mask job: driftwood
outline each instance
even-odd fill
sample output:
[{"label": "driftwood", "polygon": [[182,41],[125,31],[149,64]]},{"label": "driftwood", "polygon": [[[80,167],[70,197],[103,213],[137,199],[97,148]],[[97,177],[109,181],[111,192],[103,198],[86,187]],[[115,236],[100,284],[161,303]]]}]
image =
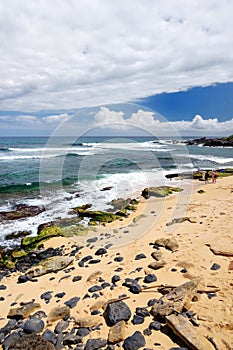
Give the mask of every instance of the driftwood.
[{"label": "driftwood", "polygon": [[156,317],[157,316],[163,317],[171,314],[175,312],[181,313],[183,309],[184,308],[188,309],[189,307],[190,303],[197,292],[198,291],[198,287],[199,281],[195,280],[194,280],[187,282],[175,288],[170,292],[167,294],[163,296],[153,305],[151,310],[151,314]]},{"label": "driftwood", "polygon": [[213,350],[213,346],[200,331],[200,330],[193,326],[188,320],[188,319],[181,315],[177,315],[173,314],[174,315],[167,316],[165,317],[167,325],[168,325],[177,336],[181,338],[188,347],[189,349],[194,350]]}]

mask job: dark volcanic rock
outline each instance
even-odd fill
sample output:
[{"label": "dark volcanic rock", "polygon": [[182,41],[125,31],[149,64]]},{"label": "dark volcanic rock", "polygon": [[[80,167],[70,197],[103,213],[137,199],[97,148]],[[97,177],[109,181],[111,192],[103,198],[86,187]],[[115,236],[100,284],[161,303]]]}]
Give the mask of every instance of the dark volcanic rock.
[{"label": "dark volcanic rock", "polygon": [[64,345],[69,345],[78,344],[82,342],[82,338],[79,336],[72,334],[68,334],[64,337],[63,342]]},{"label": "dark volcanic rock", "polygon": [[144,322],[144,317],[142,316],[140,316],[136,314],[137,315],[134,315],[132,322],[134,325],[141,324]]},{"label": "dark volcanic rock", "polygon": [[4,238],[7,240],[11,240],[21,238],[28,236],[32,234],[32,231],[15,231],[17,232],[12,232],[12,233],[5,236]]},{"label": "dark volcanic rock", "polygon": [[207,138],[205,137],[197,139],[191,140],[186,141],[186,144],[191,145],[201,145],[211,147],[233,147],[233,139],[232,134],[230,137],[220,138]]},{"label": "dark volcanic rock", "polygon": [[35,334],[25,335],[23,334],[21,338],[19,338],[13,343],[11,343],[11,346],[5,349],[10,350],[43,350],[55,350],[55,348],[53,344],[48,341],[44,339],[39,335]]},{"label": "dark volcanic rock", "polygon": [[[12,345],[19,341],[20,340],[20,336],[18,332],[14,332],[9,335],[9,336],[5,338],[3,345],[3,349],[6,350],[10,349],[11,345]],[[13,347],[12,349],[14,349]]]},{"label": "dark volcanic rock", "polygon": [[135,257],[135,260],[138,260],[146,258],[146,255],[142,253],[139,254],[138,253]]},{"label": "dark volcanic rock", "polygon": [[81,280],[82,278],[82,276],[77,275],[79,276],[74,276],[72,280],[72,282],[76,282]]},{"label": "dark volcanic rock", "polygon": [[214,263],[211,267],[210,269],[213,270],[217,270],[221,268],[221,265],[220,265],[216,263]]},{"label": "dark volcanic rock", "polygon": [[103,348],[107,345],[107,341],[106,340],[101,338],[96,338],[98,339],[89,339],[86,343],[85,348],[84,346],[84,350],[97,350]]},{"label": "dark volcanic rock", "polygon": [[57,337],[55,333],[48,329],[46,329],[43,334],[42,337],[44,339],[52,343],[52,344],[56,344],[56,341]]},{"label": "dark volcanic rock", "polygon": [[77,304],[80,299],[80,297],[74,297],[64,303],[66,305],[71,308],[74,308]]},{"label": "dark volcanic rock", "polygon": [[119,277],[121,276],[115,275],[112,277],[112,283],[114,284],[119,281],[120,281],[121,278]]},{"label": "dark volcanic rock", "polygon": [[145,346],[146,343],[145,340],[144,336],[138,331],[136,331],[133,335],[126,338],[123,344],[123,348],[126,350],[137,350]]},{"label": "dark volcanic rock", "polygon": [[118,301],[108,304],[108,305],[106,309],[106,317],[108,322],[113,325],[122,320],[127,321],[130,319],[131,315],[131,311],[127,304],[122,301]]},{"label": "dark volcanic rock", "polygon": [[40,298],[43,300],[44,299],[46,303],[49,303],[51,298],[52,298],[52,294],[51,296],[52,291],[47,291],[49,292],[46,292],[42,294],[41,294]]},{"label": "dark volcanic rock", "polygon": [[80,337],[84,337],[87,336],[90,332],[90,330],[89,329],[84,327],[80,327],[77,332],[77,335],[82,336]]},{"label": "dark volcanic rock", "polygon": [[0,212],[0,221],[7,220],[17,220],[23,218],[35,216],[39,214],[44,211],[45,211],[45,208],[42,206],[29,206],[25,204],[18,204],[10,211],[4,211]]},{"label": "dark volcanic rock", "polygon": [[104,248],[99,248],[95,253],[95,255],[100,256],[100,255],[107,254],[107,250]]},{"label": "dark volcanic rock", "polygon": [[149,274],[147,275],[146,275],[143,281],[145,283],[150,283],[158,281],[157,280],[157,278],[155,274]]},{"label": "dark volcanic rock", "polygon": [[60,320],[56,325],[54,332],[57,334],[62,332],[68,328],[69,324],[69,322],[68,321]]},{"label": "dark volcanic rock", "polygon": [[23,326],[23,329],[25,333],[39,333],[43,330],[44,326],[44,321],[38,318],[30,318],[32,319],[28,319]]}]

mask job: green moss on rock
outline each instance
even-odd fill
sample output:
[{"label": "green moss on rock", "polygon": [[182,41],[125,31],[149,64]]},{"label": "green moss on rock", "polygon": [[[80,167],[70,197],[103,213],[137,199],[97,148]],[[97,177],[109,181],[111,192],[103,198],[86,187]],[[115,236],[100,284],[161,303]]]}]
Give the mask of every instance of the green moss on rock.
[{"label": "green moss on rock", "polygon": [[182,189],[178,187],[164,186],[159,186],[157,187],[153,187],[145,188],[142,192],[142,196],[146,199],[147,199],[151,196],[158,197],[165,197],[174,193],[175,192],[181,192],[182,190]]},{"label": "green moss on rock", "polygon": [[42,241],[54,237],[63,235],[62,234],[62,232],[60,228],[56,226],[51,226],[42,230],[37,236],[29,237],[25,237],[21,242],[21,247],[25,249],[31,249],[33,248]]}]

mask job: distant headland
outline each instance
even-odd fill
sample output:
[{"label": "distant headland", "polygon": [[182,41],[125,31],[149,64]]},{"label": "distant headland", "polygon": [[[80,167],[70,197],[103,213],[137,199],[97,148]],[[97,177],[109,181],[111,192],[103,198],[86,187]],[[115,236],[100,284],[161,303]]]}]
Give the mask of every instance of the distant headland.
[{"label": "distant headland", "polygon": [[186,141],[186,144],[189,145],[199,145],[213,147],[233,147],[233,134],[228,137],[218,138],[208,138],[204,137],[192,140],[190,140]]}]

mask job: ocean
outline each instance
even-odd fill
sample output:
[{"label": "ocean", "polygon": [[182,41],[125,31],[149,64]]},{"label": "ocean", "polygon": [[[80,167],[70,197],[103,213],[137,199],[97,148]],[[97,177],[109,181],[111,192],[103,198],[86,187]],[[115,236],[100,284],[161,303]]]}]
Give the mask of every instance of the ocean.
[{"label": "ocean", "polygon": [[[233,155],[232,148],[215,148],[195,146],[186,146],[184,141],[191,138],[175,139],[157,139],[153,137],[82,137],[74,142],[68,137],[47,138],[43,137],[1,137],[0,142],[0,211],[10,211],[16,204],[39,205],[44,205],[47,210],[36,216],[24,219],[0,222],[0,244],[4,244],[4,236],[15,231],[30,230],[36,235],[38,224],[69,216],[71,208],[88,203],[92,204],[92,209],[99,210],[108,210],[111,206],[111,199],[137,197],[143,188],[150,186],[155,186],[167,184],[178,186],[178,181],[165,179],[166,174],[174,173],[190,173],[195,170],[202,169],[221,169],[233,167]],[[186,178],[181,182],[190,181]]]}]

